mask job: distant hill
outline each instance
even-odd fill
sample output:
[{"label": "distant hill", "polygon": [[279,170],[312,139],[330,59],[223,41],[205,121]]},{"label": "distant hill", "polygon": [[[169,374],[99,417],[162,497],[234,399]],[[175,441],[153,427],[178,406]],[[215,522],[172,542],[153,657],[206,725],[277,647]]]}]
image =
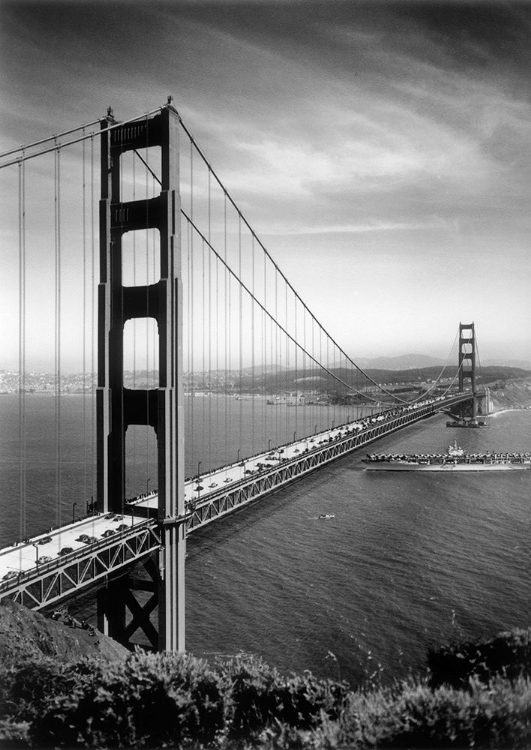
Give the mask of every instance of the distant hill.
[{"label": "distant hill", "polygon": [[[397,371],[418,369],[422,369],[432,367],[442,367],[449,363],[443,359],[418,353],[411,353],[407,354],[394,356],[385,356],[373,358],[353,357],[353,361],[364,370],[384,370]],[[484,367],[515,368],[528,371],[531,370],[531,362],[526,360],[510,360],[495,359],[489,360],[481,361],[480,365]],[[344,359],[333,364],[332,368],[341,368],[348,367],[348,362]],[[457,354],[454,363],[453,359],[449,364],[452,365],[457,363]]]},{"label": "distant hill", "polygon": [[[369,368],[365,370],[366,374],[378,383],[391,382],[424,382],[436,380],[441,372],[441,365],[436,366],[411,368],[403,370],[399,370],[373,369]],[[483,366],[477,370],[477,383],[490,383],[498,380],[526,378],[531,375],[531,370],[505,366]],[[452,365],[445,368],[444,377],[453,377],[457,372],[457,365]]]},{"label": "distant hill", "polygon": [[518,368],[523,369],[528,371],[531,370],[531,361],[527,360],[507,360],[497,359],[495,360],[487,360],[480,363],[484,366],[495,367],[504,367]]},{"label": "distant hill", "polygon": [[365,369],[382,370],[391,370],[395,371],[433,367],[443,367],[446,363],[444,360],[417,353],[411,353],[392,357],[381,357],[363,360],[364,364],[356,363]]}]

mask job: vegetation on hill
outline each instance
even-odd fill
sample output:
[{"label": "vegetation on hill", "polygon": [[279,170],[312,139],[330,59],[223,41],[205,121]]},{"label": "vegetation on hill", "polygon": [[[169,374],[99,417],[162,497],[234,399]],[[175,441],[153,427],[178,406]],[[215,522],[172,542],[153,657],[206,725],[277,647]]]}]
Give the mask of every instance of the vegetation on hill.
[{"label": "vegetation on hill", "polygon": [[489,385],[493,410],[498,411],[506,409],[512,409],[531,408],[531,378],[513,380],[505,379],[501,379],[494,382]]},{"label": "vegetation on hill", "polygon": [[[316,387],[316,382],[325,390],[333,389],[338,387],[337,382],[331,374],[324,371],[317,373],[311,369],[299,369],[298,371],[286,370],[281,373],[265,373],[261,376],[256,375],[252,382],[254,389],[258,391],[263,390],[270,393],[296,383],[298,389],[310,389]],[[405,384],[429,382],[437,380],[441,375],[441,366],[431,366],[420,368],[413,368],[402,370],[368,369],[364,371],[374,382],[382,384]],[[496,366],[480,367],[477,376],[477,384],[487,384],[499,380],[509,380],[529,378],[531,374],[529,370],[514,367]],[[332,373],[341,380],[348,383],[357,383],[361,386],[370,385],[363,374],[353,372],[350,368],[331,368]],[[456,377],[458,369],[456,365],[449,365],[444,369],[443,377],[452,379]],[[242,377],[242,381],[236,380],[234,387],[235,391],[240,387],[249,389],[249,378]]]},{"label": "vegetation on hill", "polygon": [[4,598],[0,607],[0,663],[5,667],[19,664],[29,660],[38,661],[41,657],[59,658],[65,662],[75,661],[84,656],[90,656],[110,660],[126,657],[129,653],[126,648],[114,640],[97,631],[84,630],[78,627],[68,627],[61,623]]},{"label": "vegetation on hill", "polygon": [[111,662],[86,658],[69,665],[49,658],[32,659],[16,667],[0,667],[0,696],[4,712],[0,728],[5,747],[17,747],[180,748],[216,748],[223,750],[309,748],[313,750],[428,747],[523,748],[530,746],[529,708],[531,704],[530,675],[530,629],[503,633],[488,642],[456,644],[429,652],[427,674],[385,687],[373,684],[354,690],[344,683],[318,679],[309,674],[284,676],[255,658],[241,657],[211,665],[187,655],[136,653]]}]

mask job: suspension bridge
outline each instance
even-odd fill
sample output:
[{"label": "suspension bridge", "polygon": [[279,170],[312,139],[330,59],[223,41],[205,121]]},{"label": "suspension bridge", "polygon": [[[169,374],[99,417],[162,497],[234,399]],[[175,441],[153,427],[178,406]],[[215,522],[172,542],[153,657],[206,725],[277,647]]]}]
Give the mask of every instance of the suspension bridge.
[{"label": "suspension bridge", "polygon": [[[184,601],[186,538],[193,532],[390,433],[441,412],[472,423],[485,408],[485,395],[476,388],[477,351],[474,324],[460,324],[454,357],[432,383],[397,389],[380,384],[360,368],[316,319],[260,239],[170,101],[164,106],[123,123],[116,121],[110,109],[104,118],[0,154],[5,191],[12,196],[12,228],[6,231],[16,249],[18,317],[16,390],[18,435],[10,487],[3,486],[18,508],[18,540],[0,549],[0,599],[10,598],[31,608],[48,611],[85,592],[94,592],[100,630],[131,646],[140,632],[154,649],[185,650]],[[33,435],[36,397],[47,395],[51,486],[45,491],[34,475]],[[42,348],[53,353],[54,373],[36,380],[33,370],[34,352]],[[82,372],[74,388],[65,368],[77,357]],[[82,401],[77,422],[71,423],[71,398]],[[39,528],[33,518],[36,501],[42,506]]]}]

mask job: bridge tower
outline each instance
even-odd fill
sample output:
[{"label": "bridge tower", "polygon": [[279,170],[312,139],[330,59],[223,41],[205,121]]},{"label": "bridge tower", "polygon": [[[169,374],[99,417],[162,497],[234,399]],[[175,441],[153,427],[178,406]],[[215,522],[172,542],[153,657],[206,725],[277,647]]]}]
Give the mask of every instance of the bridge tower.
[{"label": "bridge tower", "polygon": [[[101,127],[100,276],[98,295],[97,476],[98,511],[123,513],[125,500],[126,432],[130,425],[148,425],[154,428],[157,441],[158,483],[158,514],[162,543],[158,561],[149,560],[145,567],[151,579],[142,583],[127,577],[110,580],[98,594],[99,627],[106,633],[127,645],[133,633],[141,628],[155,650],[184,651],[184,584],[185,528],[178,520],[184,513],[184,424],[182,370],[182,302],[179,171],[179,117],[170,100],[158,114],[125,124],[115,123],[110,109]],[[155,318],[158,330],[159,383],[157,388],[141,390],[124,388],[124,325],[130,318]],[[141,286],[122,286],[122,242],[124,233],[158,228],[160,279],[153,284]],[[160,157],[160,194],[149,199],[124,202],[122,198],[121,155],[139,149],[150,149],[150,163],[156,164],[155,155]],[[151,622],[150,616],[158,603],[158,623]],[[137,593],[140,587],[148,594]]]},{"label": "bridge tower", "polygon": [[474,397],[470,400],[459,405],[459,419],[467,421],[476,419],[477,415],[476,382],[476,347],[474,323],[468,324],[459,324],[459,351],[458,356],[459,378],[459,391],[464,392],[469,389]]}]

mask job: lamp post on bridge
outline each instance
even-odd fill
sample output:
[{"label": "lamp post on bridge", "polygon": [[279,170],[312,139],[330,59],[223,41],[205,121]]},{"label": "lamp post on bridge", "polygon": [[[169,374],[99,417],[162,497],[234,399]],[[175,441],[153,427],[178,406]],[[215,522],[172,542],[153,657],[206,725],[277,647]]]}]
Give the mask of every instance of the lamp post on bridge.
[{"label": "lamp post on bridge", "polygon": [[75,509],[77,505],[77,502],[74,502],[72,506],[72,523],[76,522],[75,521]]},{"label": "lamp post on bridge", "polygon": [[196,486],[197,494],[197,499],[199,502],[200,498],[200,494],[202,487],[201,488],[200,477],[200,469],[203,461],[199,461],[197,467],[197,488]]},{"label": "lamp post on bridge", "polygon": [[149,495],[149,484],[152,478],[148,477],[146,483],[146,495]]}]

